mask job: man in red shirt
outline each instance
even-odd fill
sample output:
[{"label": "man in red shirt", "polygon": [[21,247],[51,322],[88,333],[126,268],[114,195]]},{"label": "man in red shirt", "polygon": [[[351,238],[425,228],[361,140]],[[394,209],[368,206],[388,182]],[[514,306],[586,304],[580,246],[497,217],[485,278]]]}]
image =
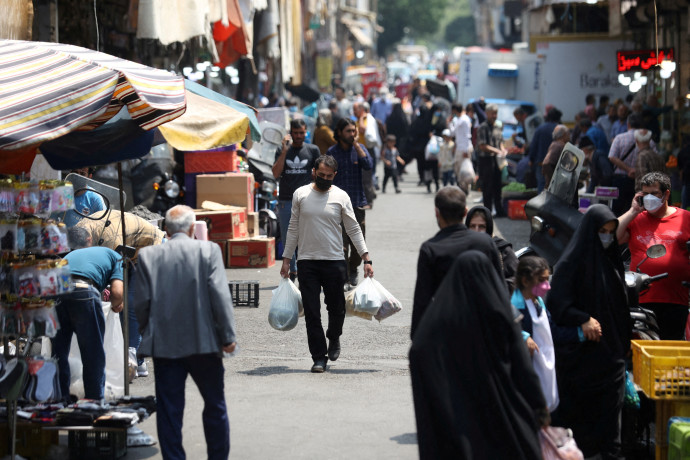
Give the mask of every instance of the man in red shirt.
[{"label": "man in red shirt", "polygon": [[667,205],[670,195],[670,178],[665,173],[651,172],[642,177],[641,182],[642,191],[636,193],[629,210],[619,218],[617,237],[620,244],[628,242],[631,255],[631,269],[635,268],[645,256],[647,248],[655,244],[663,244],[667,251],[665,255],[656,259],[647,259],[640,268],[642,272],[652,275],[668,272],[668,277],[652,283],[649,289],[640,294],[640,305],[655,311],[663,340],[683,340],[688,311],[689,290],[682,285],[682,281],[690,281],[690,261],[686,243],[690,238],[690,212]]}]

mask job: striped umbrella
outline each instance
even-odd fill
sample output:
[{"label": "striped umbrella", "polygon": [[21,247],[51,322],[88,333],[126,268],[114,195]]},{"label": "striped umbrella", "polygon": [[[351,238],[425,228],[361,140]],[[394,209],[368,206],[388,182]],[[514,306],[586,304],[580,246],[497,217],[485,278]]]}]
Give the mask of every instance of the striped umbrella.
[{"label": "striped umbrella", "polygon": [[142,128],[148,130],[182,115],[186,107],[183,77],[85,48],[65,44],[8,40],[0,40],[0,151],[23,150],[76,130],[91,130],[103,124],[126,106],[131,118]]}]

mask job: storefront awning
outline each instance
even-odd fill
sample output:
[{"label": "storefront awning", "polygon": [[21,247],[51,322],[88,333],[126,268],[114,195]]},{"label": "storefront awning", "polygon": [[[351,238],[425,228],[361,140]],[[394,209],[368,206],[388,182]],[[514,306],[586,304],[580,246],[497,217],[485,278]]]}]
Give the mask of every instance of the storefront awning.
[{"label": "storefront awning", "polygon": [[340,20],[348,29],[359,43],[364,47],[373,48],[374,44],[371,37],[370,28],[368,24],[357,21],[344,17]]}]

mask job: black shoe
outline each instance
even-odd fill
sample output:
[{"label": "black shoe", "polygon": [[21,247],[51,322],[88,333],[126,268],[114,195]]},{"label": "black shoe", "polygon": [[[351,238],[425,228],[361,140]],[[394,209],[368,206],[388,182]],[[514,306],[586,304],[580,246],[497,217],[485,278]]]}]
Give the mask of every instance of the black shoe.
[{"label": "black shoe", "polygon": [[396,194],[401,193],[401,190],[400,189],[396,189],[395,192]]},{"label": "black shoe", "polygon": [[327,365],[327,360],[324,358],[316,360],[311,368],[311,372],[314,373],[322,373],[326,371]]},{"label": "black shoe", "polygon": [[382,189],[381,192],[385,194],[386,193],[385,189]]},{"label": "black shoe", "polygon": [[352,286],[356,286],[358,283],[358,275],[355,271],[355,273],[351,274],[349,278],[349,282]]},{"label": "black shoe", "polygon": [[328,352],[328,356],[329,360],[334,361],[338,359],[341,349],[340,343],[338,338],[334,339],[329,340]]}]

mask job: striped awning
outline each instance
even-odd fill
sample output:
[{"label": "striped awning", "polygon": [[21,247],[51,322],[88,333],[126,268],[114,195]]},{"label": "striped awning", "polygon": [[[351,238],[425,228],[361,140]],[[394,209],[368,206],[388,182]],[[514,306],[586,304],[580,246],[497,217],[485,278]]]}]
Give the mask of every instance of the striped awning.
[{"label": "striped awning", "polygon": [[148,130],[181,116],[186,110],[184,78],[162,70],[153,68],[81,47],[54,43],[0,40],[0,150],[26,149],[76,130],[90,130],[103,124],[126,106],[131,118],[143,129]]}]

